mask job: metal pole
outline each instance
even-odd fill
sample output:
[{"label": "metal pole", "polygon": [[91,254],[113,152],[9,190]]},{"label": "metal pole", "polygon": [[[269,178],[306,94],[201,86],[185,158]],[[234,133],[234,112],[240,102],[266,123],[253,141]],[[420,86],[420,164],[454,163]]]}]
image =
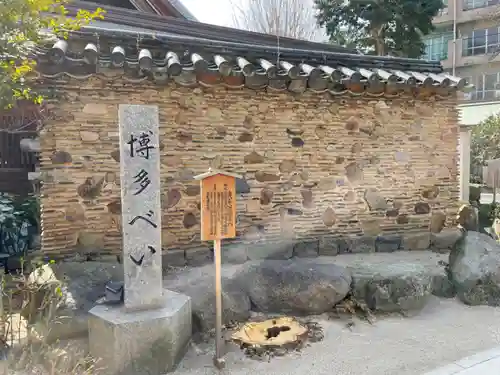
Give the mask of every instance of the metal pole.
[{"label": "metal pole", "polygon": [[457,0],[453,0],[453,46],[452,67],[452,75],[455,76],[456,67],[456,63],[457,55],[456,57],[457,39],[457,7],[459,3]]},{"label": "metal pole", "polygon": [[214,240],[214,251],[215,273],[215,288],[216,310],[216,339],[215,337],[216,351],[214,361],[215,366],[220,369],[224,367],[223,351],[222,344],[223,346],[222,331],[222,297],[221,274],[221,241],[221,239]]}]

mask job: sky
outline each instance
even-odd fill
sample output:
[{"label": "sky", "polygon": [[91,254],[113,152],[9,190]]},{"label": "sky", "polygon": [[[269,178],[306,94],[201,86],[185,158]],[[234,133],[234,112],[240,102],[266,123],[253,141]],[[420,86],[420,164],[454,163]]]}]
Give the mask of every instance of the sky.
[{"label": "sky", "polygon": [[230,0],[181,0],[184,6],[201,22],[223,26],[231,26],[232,22],[232,16]]}]

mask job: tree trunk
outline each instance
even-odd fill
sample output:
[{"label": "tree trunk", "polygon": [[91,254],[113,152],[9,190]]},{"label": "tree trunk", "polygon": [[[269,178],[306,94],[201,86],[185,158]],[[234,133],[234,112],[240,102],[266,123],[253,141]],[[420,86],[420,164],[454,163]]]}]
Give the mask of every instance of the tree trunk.
[{"label": "tree trunk", "polygon": [[383,36],[383,26],[378,26],[371,30],[371,35],[374,41],[374,43],[375,51],[376,55],[384,56],[386,55],[385,46],[385,42]]}]

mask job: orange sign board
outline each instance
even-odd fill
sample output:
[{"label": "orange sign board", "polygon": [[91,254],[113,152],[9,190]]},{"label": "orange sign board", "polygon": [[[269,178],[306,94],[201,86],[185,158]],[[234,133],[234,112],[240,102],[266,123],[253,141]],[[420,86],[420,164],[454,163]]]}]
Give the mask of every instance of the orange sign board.
[{"label": "orange sign board", "polygon": [[235,177],[222,174],[216,174],[208,177],[201,180],[201,237],[202,241],[211,241],[236,237],[236,196]]}]

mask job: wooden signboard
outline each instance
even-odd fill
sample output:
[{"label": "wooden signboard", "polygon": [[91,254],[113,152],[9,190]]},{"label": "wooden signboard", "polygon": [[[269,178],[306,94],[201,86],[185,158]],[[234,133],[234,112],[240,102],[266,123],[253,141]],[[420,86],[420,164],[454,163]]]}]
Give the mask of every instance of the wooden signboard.
[{"label": "wooden signboard", "polygon": [[236,178],[242,178],[234,174],[221,171],[214,171],[210,169],[207,173],[194,177],[201,182],[201,237],[202,241],[213,241],[214,247],[215,280],[216,318],[216,348],[214,360],[214,364],[221,370],[224,366],[223,354],[222,323],[222,294],[221,271],[221,240],[236,237]]},{"label": "wooden signboard", "polygon": [[201,237],[202,241],[212,241],[222,239],[234,238],[236,235],[236,204],[235,200],[236,196],[235,181],[235,177],[225,174],[220,173],[206,177],[201,180]]}]

